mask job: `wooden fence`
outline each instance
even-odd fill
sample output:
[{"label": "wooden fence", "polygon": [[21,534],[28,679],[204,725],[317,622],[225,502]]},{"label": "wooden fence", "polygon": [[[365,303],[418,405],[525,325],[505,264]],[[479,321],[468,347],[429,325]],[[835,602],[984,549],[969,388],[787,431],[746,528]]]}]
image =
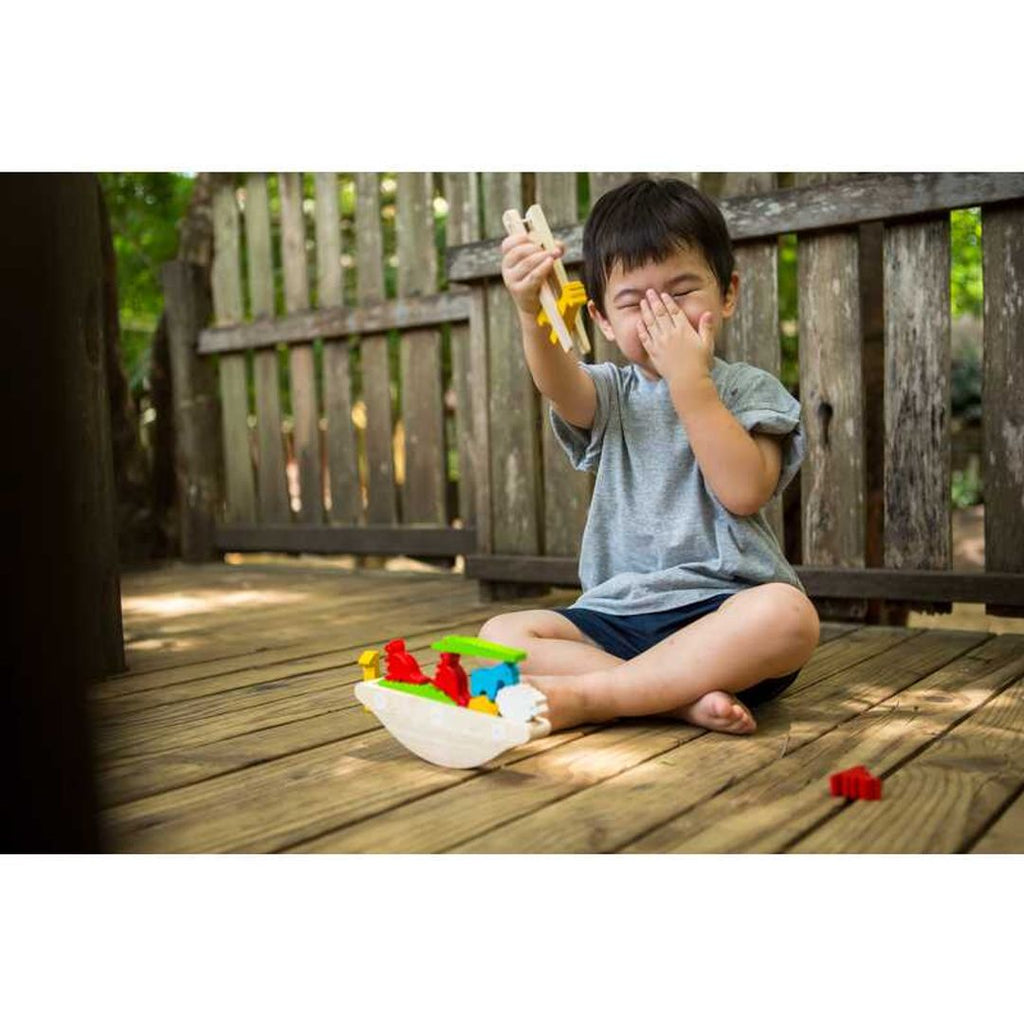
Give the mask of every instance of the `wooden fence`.
[{"label": "wooden fence", "polygon": [[[199,336],[199,352],[218,357],[227,501],[213,535],[220,550],[268,550],[466,556],[466,572],[490,584],[577,584],[576,557],[590,494],[590,477],[572,471],[555,445],[523,359],[514,310],[499,278],[501,212],[541,201],[573,267],[582,257],[578,174],[399,174],[393,203],[382,221],[379,177],[354,175],[355,209],[350,244],[342,249],[336,174],[316,174],[314,198],[304,200],[300,174],[278,175],[280,257],[285,309],[275,315],[267,177],[249,174],[242,199],[237,182],[221,181],[215,196],[214,320]],[[723,355],[779,373],[778,236],[798,237],[800,392],[809,453],[797,482],[801,513],[798,572],[813,597],[921,602],[984,601],[997,613],[1024,608],[1024,174],[899,174],[804,180],[798,187],[772,191],[772,176],[727,176],[720,203],[734,239],[743,286],[740,310],[723,338]],[[951,572],[949,210],[982,207],[984,260],[984,409],[985,573]],[[299,506],[289,500],[278,349],[287,348]],[[433,207],[439,190],[446,202],[447,288],[440,290]],[[385,296],[382,238],[392,215],[396,232],[397,294]],[[341,272],[346,261],[356,269],[356,303],[344,303]],[[590,202],[627,175],[589,175]],[[772,526],[785,543],[781,501],[768,508]],[[594,359],[616,358],[617,352],[594,333]],[[401,422],[402,474],[395,475],[395,428]],[[867,345],[879,355],[876,372],[865,374]],[[396,369],[401,380],[401,408],[393,405]],[[315,268],[317,301],[311,305],[309,278]],[[247,271],[248,303],[243,302],[242,265]],[[306,216],[312,217],[314,239],[306,240]],[[446,453],[457,448],[457,473]],[[319,395],[315,359],[322,359]]]}]

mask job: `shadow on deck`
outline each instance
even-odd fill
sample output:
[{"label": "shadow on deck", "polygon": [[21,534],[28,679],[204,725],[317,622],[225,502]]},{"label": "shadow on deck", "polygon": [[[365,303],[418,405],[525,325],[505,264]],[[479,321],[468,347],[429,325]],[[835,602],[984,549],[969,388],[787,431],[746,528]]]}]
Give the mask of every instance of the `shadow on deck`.
[{"label": "shadow on deck", "polygon": [[[480,604],[476,584],[455,575],[341,571],[309,567],[216,565],[127,574],[122,581],[128,672],[98,684],[92,693],[106,848],[121,852],[307,851],[312,852],[1024,852],[1024,634],[823,624],[821,645],[792,688],[759,715],[759,731],[751,737],[728,737],[659,718],[567,731],[516,749],[485,769],[455,772],[417,760],[394,741],[353,697],[360,651],[401,635],[429,672],[437,657],[428,645],[444,633],[472,634],[497,611],[538,605],[537,600]],[[828,775],[860,762],[885,779],[882,801],[852,802],[829,796]],[[561,591],[541,603],[567,603],[574,594]]]}]

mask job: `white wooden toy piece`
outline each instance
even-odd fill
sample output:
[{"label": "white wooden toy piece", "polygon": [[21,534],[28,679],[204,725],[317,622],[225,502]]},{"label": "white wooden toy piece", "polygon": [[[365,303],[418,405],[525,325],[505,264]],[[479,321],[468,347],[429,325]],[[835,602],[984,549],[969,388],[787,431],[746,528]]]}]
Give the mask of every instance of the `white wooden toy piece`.
[{"label": "white wooden toy piece", "polygon": [[500,708],[502,696],[512,690],[529,691],[506,701],[514,717],[502,717],[436,701],[379,685],[379,679],[357,683],[354,692],[362,704],[376,715],[388,732],[412,753],[442,767],[463,769],[481,766],[509,749],[550,734],[550,722],[541,715],[548,710],[541,692],[525,683],[505,688],[498,693]]},{"label": "white wooden toy piece", "polygon": [[[583,355],[589,353],[591,348],[583,324],[581,315],[577,314],[570,331],[558,309],[558,298],[561,291],[570,281],[561,259],[555,259],[553,270],[559,287],[557,295],[547,280],[541,285],[540,302],[564,350],[572,351],[574,341]],[[553,251],[556,243],[545,216],[539,204],[534,204],[526,212],[525,222],[517,210],[509,209],[503,215],[503,224],[508,234],[526,233],[531,240],[541,245],[546,251]]]}]

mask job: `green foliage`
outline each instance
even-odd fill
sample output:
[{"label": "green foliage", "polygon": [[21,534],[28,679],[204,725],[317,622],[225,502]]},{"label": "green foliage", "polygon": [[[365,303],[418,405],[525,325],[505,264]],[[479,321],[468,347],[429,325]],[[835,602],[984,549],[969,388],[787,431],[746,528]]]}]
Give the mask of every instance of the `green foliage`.
[{"label": "green foliage", "polygon": [[951,211],[951,313],[954,318],[967,314],[981,318],[983,310],[982,256],[981,239],[981,219],[980,208],[972,208]]},{"label": "green foliage", "polygon": [[972,462],[965,470],[957,469],[952,470],[951,487],[951,504],[957,508],[965,508],[983,503],[983,494],[977,464]]},{"label": "green foliage", "polygon": [[103,173],[99,175],[110,217],[117,268],[122,363],[132,391],[136,395],[147,389],[150,345],[163,305],[159,276],[161,264],[176,255],[178,246],[178,222],[184,214],[191,195],[193,180],[190,176],[174,173]]}]

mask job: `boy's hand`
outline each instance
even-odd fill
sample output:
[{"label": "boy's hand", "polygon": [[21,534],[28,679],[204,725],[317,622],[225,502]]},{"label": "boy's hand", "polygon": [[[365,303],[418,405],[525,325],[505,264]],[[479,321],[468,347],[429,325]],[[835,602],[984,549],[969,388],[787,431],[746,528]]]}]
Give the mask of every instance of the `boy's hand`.
[{"label": "boy's hand", "polygon": [[638,334],[655,370],[669,383],[680,383],[688,386],[710,377],[714,364],[714,346],[713,315],[709,312],[702,313],[697,331],[669,294],[648,290],[641,302],[641,319],[638,323]]},{"label": "boy's hand", "polygon": [[532,317],[536,317],[541,308],[539,296],[541,285],[552,271],[555,259],[564,255],[564,249],[560,244],[553,253],[546,251],[524,233],[506,236],[501,245],[502,258],[501,267],[503,280],[519,310]]}]

